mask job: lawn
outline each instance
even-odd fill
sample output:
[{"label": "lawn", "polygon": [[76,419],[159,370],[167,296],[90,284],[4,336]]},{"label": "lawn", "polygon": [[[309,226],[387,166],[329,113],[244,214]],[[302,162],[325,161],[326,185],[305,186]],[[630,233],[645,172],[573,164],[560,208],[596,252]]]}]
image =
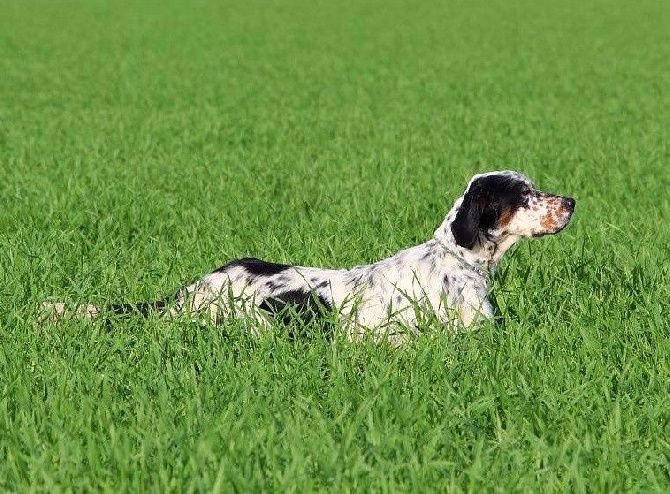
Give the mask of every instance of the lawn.
[{"label": "lawn", "polygon": [[[0,490],[13,491],[523,491],[670,491],[670,3],[658,1],[353,1],[143,2],[3,0],[0,11]],[[473,172],[514,168],[529,174],[541,188],[574,196],[578,205],[571,225],[560,235],[522,243],[500,266],[496,294],[506,323],[455,336],[433,326],[401,349],[316,336],[291,342],[282,327],[256,340],[234,321],[214,328],[184,320],[118,320],[112,330],[77,320],[46,328],[34,324],[38,302],[50,297],[72,301],[132,301],[157,298],[234,257],[250,256],[305,265],[346,266],[369,262],[429,238]]]}]

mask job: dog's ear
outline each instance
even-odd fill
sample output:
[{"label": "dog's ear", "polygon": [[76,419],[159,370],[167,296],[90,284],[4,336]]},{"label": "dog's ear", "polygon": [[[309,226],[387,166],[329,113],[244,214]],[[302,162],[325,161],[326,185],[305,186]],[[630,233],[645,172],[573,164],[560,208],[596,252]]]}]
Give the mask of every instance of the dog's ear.
[{"label": "dog's ear", "polygon": [[453,222],[452,221],[451,228],[456,244],[467,249],[471,249],[476,243],[478,238],[482,215],[484,210],[483,201],[479,200],[479,195],[476,189],[471,189],[466,194]]}]

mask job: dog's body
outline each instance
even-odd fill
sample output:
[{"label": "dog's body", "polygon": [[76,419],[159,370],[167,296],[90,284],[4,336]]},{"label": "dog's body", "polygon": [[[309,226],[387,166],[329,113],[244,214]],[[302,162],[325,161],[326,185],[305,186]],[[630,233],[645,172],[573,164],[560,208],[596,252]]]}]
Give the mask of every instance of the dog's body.
[{"label": "dog's body", "polygon": [[[488,298],[491,288],[491,274],[504,253],[520,238],[556,233],[566,226],[574,209],[574,199],[544,193],[534,188],[530,180],[517,172],[504,171],[475,175],[470,181],[463,196],[458,198],[431,240],[401,251],[382,261],[349,269],[327,269],[276,264],[250,258],[236,260],[206,275],[196,282],[179,290],[172,298],[156,302],[136,304],[120,304],[109,306],[112,312],[146,312],[154,310],[168,315],[207,313],[213,323],[232,317],[253,317],[259,330],[275,317],[313,319],[329,309],[337,312],[350,337],[359,337],[372,330],[374,336],[386,336],[395,342],[403,340],[407,330],[415,329],[422,313],[428,310],[446,325],[469,327],[479,318],[493,318],[493,308]],[[78,307],[77,313],[94,318],[103,311],[93,304]],[[57,318],[66,313],[64,304],[48,304]]]}]

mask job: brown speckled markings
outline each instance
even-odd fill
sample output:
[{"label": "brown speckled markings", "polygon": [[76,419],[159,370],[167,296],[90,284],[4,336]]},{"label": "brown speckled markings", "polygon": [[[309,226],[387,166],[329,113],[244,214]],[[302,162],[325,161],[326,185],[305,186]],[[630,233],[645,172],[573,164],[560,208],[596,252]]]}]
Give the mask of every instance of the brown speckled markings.
[{"label": "brown speckled markings", "polygon": [[[272,321],[289,322],[295,314],[305,323],[322,317],[325,310],[338,312],[346,333],[352,339],[367,334],[399,344],[421,323],[423,311],[431,311],[450,328],[469,327],[481,318],[493,318],[493,307],[488,298],[491,290],[491,275],[504,253],[521,238],[556,233],[566,226],[574,209],[574,199],[544,193],[536,189],[527,177],[512,171],[497,171],[473,176],[463,195],[458,198],[431,239],[380,261],[347,269],[330,269],[271,263],[253,258],[246,258],[233,261],[207,274],[194,283],[179,289],[175,295],[159,301],[136,304],[111,304],[109,308],[122,307],[122,313],[156,311],[167,316],[204,314],[214,325],[227,318],[251,318],[254,323],[252,331],[256,333],[270,327]],[[84,303],[69,312],[75,316],[93,319],[103,316],[111,309]],[[46,303],[47,319],[58,319],[68,314],[68,308],[63,303]],[[389,330],[404,326],[402,331]]]},{"label": "brown speckled markings", "polygon": [[511,207],[506,207],[503,211],[499,218],[498,223],[499,227],[504,227],[508,225],[513,216],[515,212],[515,209]]},{"label": "brown speckled markings", "polygon": [[541,226],[546,229],[550,230],[556,228],[556,227],[558,223],[552,211],[550,211],[544,216],[543,217],[540,223]]}]

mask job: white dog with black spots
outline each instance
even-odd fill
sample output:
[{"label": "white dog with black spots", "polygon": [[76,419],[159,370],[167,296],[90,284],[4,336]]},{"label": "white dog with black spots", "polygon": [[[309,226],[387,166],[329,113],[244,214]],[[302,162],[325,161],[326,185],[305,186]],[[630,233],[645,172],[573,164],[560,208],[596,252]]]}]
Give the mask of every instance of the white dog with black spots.
[{"label": "white dog with black spots", "polygon": [[[214,325],[230,317],[250,317],[258,333],[275,322],[306,324],[331,312],[336,314],[346,334],[353,339],[370,335],[376,340],[386,338],[395,344],[405,341],[408,335],[417,330],[424,314],[429,313],[451,329],[470,328],[479,320],[494,318],[494,309],[489,299],[493,273],[502,256],[520,239],[558,233],[568,224],[575,207],[575,199],[539,191],[523,174],[512,171],[495,171],[474,176],[431,238],[422,244],[405,249],[381,261],[348,269],[329,269],[278,264],[251,258],[235,260],[211,272],[167,298],[159,301],[130,304],[112,304],[105,307],[89,304],[76,306],[74,315],[95,319],[107,313],[156,313],[172,317],[182,314],[194,315],[205,314]],[[44,306],[51,321],[67,315],[66,304],[45,302]]]}]

